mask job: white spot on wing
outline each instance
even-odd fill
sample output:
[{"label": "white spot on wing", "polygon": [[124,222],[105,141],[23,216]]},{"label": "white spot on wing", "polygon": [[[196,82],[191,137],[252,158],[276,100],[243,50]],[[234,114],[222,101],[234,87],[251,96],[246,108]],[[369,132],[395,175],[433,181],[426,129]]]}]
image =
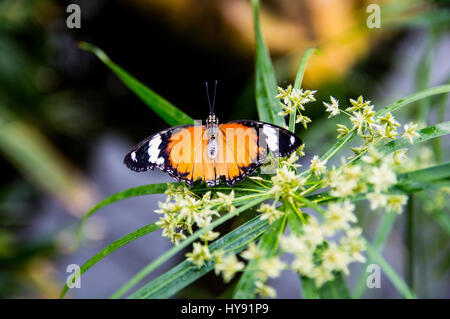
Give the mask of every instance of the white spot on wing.
[{"label": "white spot on wing", "polygon": [[266,125],[264,125],[263,130],[263,132],[266,136],[266,142],[268,146],[271,151],[277,151],[278,149],[278,135],[275,129]]},{"label": "white spot on wing", "polygon": [[149,141],[149,146],[147,151],[149,156],[148,162],[153,163],[153,164],[157,163],[160,152],[159,145],[160,147],[161,142],[161,138],[159,135]]},{"label": "white spot on wing", "polygon": [[131,154],[131,159],[134,161],[136,161],[136,154],[137,153],[133,152]]},{"label": "white spot on wing", "polygon": [[295,138],[296,137],[292,136],[291,135],[290,140],[291,145],[293,145],[295,142]]}]

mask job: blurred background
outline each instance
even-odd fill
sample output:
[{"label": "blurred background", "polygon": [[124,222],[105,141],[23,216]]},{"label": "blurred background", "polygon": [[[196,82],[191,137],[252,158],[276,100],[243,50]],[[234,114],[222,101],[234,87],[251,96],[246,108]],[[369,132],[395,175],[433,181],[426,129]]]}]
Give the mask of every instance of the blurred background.
[{"label": "blurred background", "polygon": [[[158,216],[153,212],[162,196],[155,195],[125,200],[105,208],[89,221],[84,231],[85,243],[75,252],[70,250],[76,224],[81,216],[100,199],[131,187],[170,180],[161,172],[134,174],[122,164],[123,155],[140,140],[168,126],[132,93],[93,55],[77,48],[77,41],[87,41],[101,48],[120,66],[195,119],[204,119],[208,112],[204,81],[219,80],[215,111],[222,122],[235,119],[257,119],[253,86],[254,54],[253,25],[250,0],[87,0],[83,1],[29,0],[0,0],[0,250],[0,298],[57,298],[68,274],[65,267],[73,263],[81,265],[90,257],[111,242],[144,225],[157,220]],[[380,107],[421,89],[450,81],[450,14],[448,1],[266,0],[261,3],[262,32],[272,55],[279,85],[286,86],[293,81],[300,58],[307,48],[317,45],[321,50],[309,61],[303,84],[305,88],[318,90],[316,103],[310,105],[306,113],[314,120],[308,131],[297,130],[306,144],[306,162],[313,155],[322,153],[336,141],[335,119],[328,120],[321,102],[333,94],[344,106],[349,99],[362,95]],[[449,234],[434,221],[430,212],[438,210],[448,214],[448,194],[423,193],[414,200],[417,222],[413,233],[406,234],[404,214],[398,221],[385,250],[386,258],[414,289],[419,297],[450,298],[450,263]],[[155,232],[116,251],[89,270],[81,279],[81,288],[69,291],[70,298],[106,298],[145,265],[170,247],[170,243]],[[448,98],[440,97],[417,104],[398,114],[402,121],[412,120],[429,125],[449,119]],[[178,297],[226,297],[229,287],[211,273],[184,290]],[[411,154],[418,168],[448,159],[450,143],[448,139],[425,144]],[[287,273],[273,283],[281,298],[301,297],[297,275]],[[81,29],[68,29],[66,8],[71,2],[81,6]],[[362,205],[358,216],[370,239],[379,218]],[[370,289],[364,297],[399,298],[387,278],[382,277],[382,289]],[[367,6],[372,3],[381,5],[381,28],[367,28]],[[414,236],[416,244],[408,255],[406,236]],[[360,270],[356,265],[348,281],[352,288]],[[153,275],[159,274],[176,263],[175,259]],[[414,268],[406,267],[408,259],[414,261]]]}]

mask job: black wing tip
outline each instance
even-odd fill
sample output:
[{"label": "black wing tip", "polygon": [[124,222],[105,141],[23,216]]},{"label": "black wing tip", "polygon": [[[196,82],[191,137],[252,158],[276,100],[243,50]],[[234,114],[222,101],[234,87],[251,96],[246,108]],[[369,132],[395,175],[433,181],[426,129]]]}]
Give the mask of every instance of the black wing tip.
[{"label": "black wing tip", "polygon": [[134,151],[129,151],[124,158],[123,163],[131,170],[137,172],[141,172],[154,169],[154,165],[136,165],[138,164],[134,162],[131,157],[131,153]]}]

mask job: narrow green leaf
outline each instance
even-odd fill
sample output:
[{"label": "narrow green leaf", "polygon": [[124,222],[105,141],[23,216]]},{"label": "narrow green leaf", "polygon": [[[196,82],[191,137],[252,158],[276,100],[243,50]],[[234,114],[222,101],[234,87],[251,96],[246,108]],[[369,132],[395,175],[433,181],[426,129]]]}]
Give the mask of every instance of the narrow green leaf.
[{"label": "narrow green leaf", "polygon": [[427,182],[439,180],[446,179],[450,177],[450,161],[444,163],[425,168],[401,174],[399,177],[399,184],[411,183],[418,182]]},{"label": "narrow green leaf", "polygon": [[171,126],[188,124],[192,124],[194,120],[175,106],[144,85],[116,64],[100,49],[86,42],[80,42],[79,46],[81,49],[89,51],[93,53],[118,76],[128,88],[132,91],[151,109],[166,122]]},{"label": "narrow green leaf", "polygon": [[[301,60],[298,68],[294,86],[295,89],[301,89],[302,82],[307,63],[310,57],[317,49],[318,48],[309,48],[304,54]],[[296,112],[296,108],[293,113],[290,114],[289,121],[289,127],[290,131],[294,133],[295,132]]]},{"label": "narrow green leaf", "polygon": [[[254,27],[256,47],[255,60],[255,80],[257,109],[261,120],[281,126],[285,125],[284,120],[278,113],[282,110],[275,96],[277,95],[277,84],[273,67],[269,53],[262,36],[260,28],[259,17],[259,0],[252,0]],[[268,108],[268,112],[264,111]]]},{"label": "narrow green leaf", "polygon": [[319,295],[319,291],[315,285],[315,284],[314,280],[305,276],[303,276],[299,275],[299,276],[301,283],[301,290],[303,299],[319,299],[322,297]]},{"label": "narrow green leaf", "polygon": [[413,292],[412,292],[404,281],[396,272],[392,267],[375,248],[368,244],[367,250],[369,257],[375,262],[380,265],[386,275],[390,280],[397,290],[404,298],[411,299],[415,299],[416,297]]},{"label": "narrow green leaf", "polygon": [[[161,183],[157,184],[153,184],[140,186],[128,189],[114,194],[104,199],[98,203],[85,214],[80,221],[78,225],[76,235],[77,238],[74,249],[78,246],[81,240],[82,228],[87,219],[90,217],[100,209],[115,202],[128,198],[140,196],[145,195],[155,194],[159,194],[164,193],[167,189],[167,183]],[[176,185],[179,183],[173,183]]]},{"label": "narrow green leaf", "polygon": [[[199,269],[189,261],[185,260],[167,272],[151,281],[133,294],[128,298],[169,298],[178,292],[182,289],[209,272],[214,268],[214,261],[209,261]],[[267,229],[268,223],[260,219],[259,215],[226,235],[220,238],[208,246],[211,253],[218,250],[222,250],[229,254],[235,254],[241,251],[251,242],[257,238]]]},{"label": "narrow green leaf", "polygon": [[347,285],[342,274],[343,273],[334,273],[334,279],[326,283],[321,287],[319,289],[319,297],[322,299],[350,299],[350,294]]},{"label": "narrow green leaf", "polygon": [[382,116],[389,112],[393,112],[407,105],[412,103],[429,97],[435,95],[450,92],[450,85],[446,84],[447,85],[442,85],[431,88],[415,93],[397,101],[387,106],[376,113],[376,116]]},{"label": "narrow green leaf", "polygon": [[243,205],[213,221],[212,223],[207,226],[200,229],[183,241],[178,245],[173,247],[167,251],[155,260],[149,264],[140,271],[117,291],[110,298],[118,298],[122,296],[155,269],[196,240],[202,235],[210,230],[211,230],[239,214],[269,198],[269,195],[266,195],[248,202],[244,205]]},{"label": "narrow green leaf", "polygon": [[273,122],[272,114],[270,110],[267,106],[267,96],[266,91],[263,84],[263,80],[261,78],[260,72],[258,67],[256,67],[255,70],[255,91],[256,103],[258,114],[259,120],[265,122],[269,123]]},{"label": "narrow green leaf", "polygon": [[[138,229],[115,241],[101,250],[93,256],[80,267],[80,276],[84,274],[88,270],[99,261],[119,248],[127,244],[160,228],[155,222],[151,224],[147,225]],[[60,294],[60,298],[63,298],[68,290],[67,282]]]},{"label": "narrow green leaf", "polygon": [[[285,228],[287,219],[285,214],[285,217],[278,220],[268,227],[267,231],[262,235],[258,245],[258,247],[264,254],[268,259],[276,254],[279,240]],[[256,296],[255,289],[256,276],[255,268],[258,266],[257,261],[251,260],[247,265],[237,285],[233,298],[240,299],[244,299],[253,298]]]},{"label": "narrow green leaf", "polygon": [[[373,248],[379,250],[377,251],[382,251],[394,225],[396,219],[398,215],[396,212],[386,212],[383,216],[378,229],[374,237],[373,244]],[[358,299],[362,298],[366,290],[367,286],[366,282],[367,280],[367,274],[366,270],[368,266],[373,263],[373,260],[369,258],[364,265],[361,272],[354,290],[353,294],[353,298]]]}]

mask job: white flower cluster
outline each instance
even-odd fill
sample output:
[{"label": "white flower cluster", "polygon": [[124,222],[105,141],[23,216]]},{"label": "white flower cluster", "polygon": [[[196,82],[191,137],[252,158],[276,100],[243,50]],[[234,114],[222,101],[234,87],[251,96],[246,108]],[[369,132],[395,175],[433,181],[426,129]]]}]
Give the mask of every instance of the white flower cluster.
[{"label": "white flower cluster", "polygon": [[[157,223],[163,230],[162,236],[167,237],[175,244],[186,238],[186,232],[192,234],[194,224],[200,228],[208,226],[214,217],[219,215],[219,211],[225,210],[227,211],[233,208],[234,191],[232,191],[228,194],[217,193],[217,197],[212,199],[211,192],[207,192],[201,197],[194,194],[185,186],[176,187],[169,183],[166,193],[167,197],[165,202],[159,202],[159,209],[154,211],[163,215]],[[205,241],[211,241],[215,239],[220,235],[217,232],[209,231],[200,238]]]},{"label": "white flower cluster", "polygon": [[[291,235],[282,238],[281,245],[284,251],[288,253],[294,254],[295,258],[291,264],[290,268],[302,275],[314,280],[317,287],[321,286],[327,282],[333,280],[336,273],[341,272],[346,275],[349,275],[348,265],[353,262],[366,262],[362,253],[365,249],[365,242],[361,235],[362,229],[352,226],[357,220],[354,214],[355,205],[348,201],[329,204],[321,223],[314,217],[310,216],[307,223],[302,226],[302,231],[301,236]],[[331,240],[330,237],[340,235],[340,239],[338,243]]]},{"label": "white flower cluster", "polygon": [[[270,297],[272,298],[276,296],[276,290],[265,283],[268,278],[276,278],[280,276],[282,271],[287,268],[286,264],[280,260],[279,256],[267,257],[257,246],[253,241],[248,246],[246,250],[240,253],[240,257],[248,261],[252,261],[255,269],[252,269],[256,281],[254,282],[255,292],[263,297]],[[245,264],[237,259],[236,255],[230,254],[223,258],[223,252],[219,252],[216,257],[215,272],[217,275],[222,274],[224,281],[229,282],[234,277],[236,273],[243,270],[245,266]]]},{"label": "white flower cluster", "polygon": [[311,102],[316,101],[314,95],[317,91],[298,89],[294,88],[290,85],[285,89],[278,87],[279,94],[275,97],[281,100],[280,104],[283,111],[278,114],[283,116],[288,115],[297,111],[296,123],[301,123],[307,129],[307,124],[311,122],[311,119],[308,117],[303,115],[301,112],[305,110],[305,105]]},{"label": "white flower cluster", "polygon": [[401,214],[402,208],[407,203],[407,196],[400,194],[392,194],[387,191],[398,182],[397,178],[396,169],[404,162],[405,156],[405,150],[399,150],[388,156],[383,156],[371,146],[367,150],[367,154],[361,157],[364,164],[360,165],[356,164],[346,163],[343,158],[340,168],[333,167],[328,173],[327,180],[327,185],[331,187],[331,195],[340,198],[354,197],[359,193],[367,193],[366,196],[370,203],[371,209],[384,208]]},{"label": "white flower cluster", "polygon": [[[375,116],[376,114],[373,106],[370,101],[365,101],[361,95],[357,100],[350,99],[351,106],[344,111],[340,110],[338,101],[334,98],[330,97],[331,103],[327,103],[323,102],[327,112],[329,112],[331,117],[341,113],[348,115],[353,127],[349,128],[342,124],[337,124],[338,138],[341,138],[345,136],[352,130],[356,130],[357,134],[365,140],[365,146],[351,149],[358,155],[367,150],[367,147],[372,143],[376,141],[385,139],[390,140],[397,138],[400,134],[397,132],[397,128],[401,125],[396,120],[393,115],[389,112],[381,116]],[[411,122],[411,123],[404,125],[404,132],[402,136],[408,140],[412,145],[414,138],[420,136],[417,132],[418,125]]]}]

